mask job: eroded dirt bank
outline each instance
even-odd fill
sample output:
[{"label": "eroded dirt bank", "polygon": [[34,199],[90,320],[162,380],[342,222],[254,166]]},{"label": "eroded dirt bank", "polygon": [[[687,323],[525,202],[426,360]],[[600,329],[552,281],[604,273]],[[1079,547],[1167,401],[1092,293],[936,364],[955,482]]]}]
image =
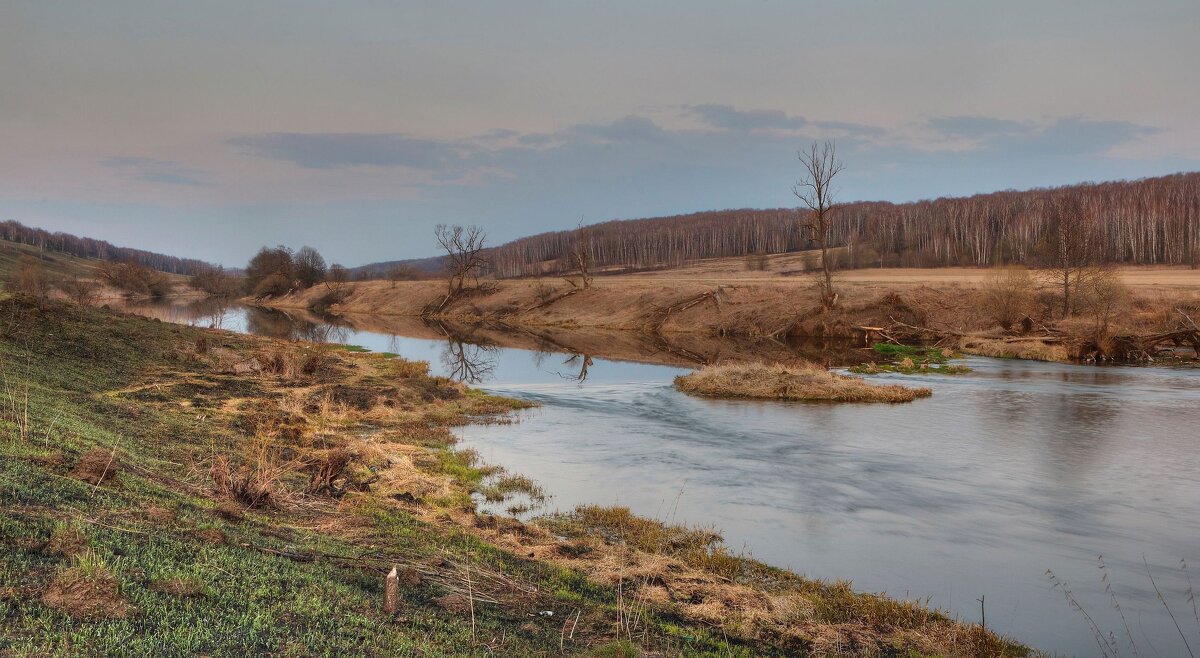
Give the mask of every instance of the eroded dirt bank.
[{"label": "eroded dirt bank", "polygon": [[[332,313],[348,317],[407,317],[469,325],[490,325],[526,331],[544,337],[549,332],[596,330],[634,332],[659,339],[689,335],[715,337],[824,338],[866,344],[878,340],[940,340],[977,354],[1049,360],[1094,359],[1139,360],[1162,355],[1160,348],[1173,346],[1169,339],[1147,342],[1147,338],[1188,328],[1189,319],[1200,317],[1200,272],[1143,268],[1121,271],[1129,292],[1118,307],[1107,308],[1103,318],[1085,313],[1065,318],[1055,317],[1054,290],[1040,290],[1030,307],[1028,321],[1006,330],[999,328],[993,306],[982,289],[986,271],[962,271],[972,276],[950,277],[945,270],[930,270],[927,281],[915,270],[863,270],[841,273],[839,308],[823,310],[809,278],[766,273],[706,272],[674,276],[667,273],[598,277],[589,289],[577,289],[561,279],[499,280],[487,291],[465,295],[430,313],[445,294],[440,281],[400,282],[369,281],[346,285],[342,300],[329,308]],[[328,291],[321,287],[255,303],[283,309],[300,310],[315,306]],[[1179,353],[1191,357],[1196,347],[1183,335]]]}]

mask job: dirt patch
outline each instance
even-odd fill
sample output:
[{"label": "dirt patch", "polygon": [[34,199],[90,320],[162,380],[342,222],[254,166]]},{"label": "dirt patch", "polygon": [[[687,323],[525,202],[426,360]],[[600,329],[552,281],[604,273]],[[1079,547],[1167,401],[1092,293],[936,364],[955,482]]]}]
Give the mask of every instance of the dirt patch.
[{"label": "dirt patch", "polygon": [[60,573],[51,583],[43,595],[42,600],[47,606],[76,618],[94,620],[124,619],[131,613],[134,608],[120,594],[116,577],[108,571],[89,572],[81,567],[73,567]]},{"label": "dirt patch", "polygon": [[450,593],[433,599],[433,603],[442,609],[452,614],[469,614],[472,608],[471,600],[465,595],[454,593]]},{"label": "dirt patch", "polygon": [[120,467],[115,450],[106,450],[99,448],[91,448],[80,460],[72,470],[69,475],[95,486],[110,482],[114,479]]},{"label": "dirt patch", "polygon": [[227,543],[226,534],[221,530],[217,528],[200,528],[192,531],[191,534],[196,538],[206,543],[218,545]]},{"label": "dirt patch", "polygon": [[81,529],[74,525],[64,525],[56,530],[51,537],[45,548],[47,554],[66,558],[78,556],[90,547],[86,536]]},{"label": "dirt patch", "polygon": [[149,504],[144,510],[144,514],[147,520],[157,525],[165,525],[175,521],[175,514],[171,511],[167,509]]}]

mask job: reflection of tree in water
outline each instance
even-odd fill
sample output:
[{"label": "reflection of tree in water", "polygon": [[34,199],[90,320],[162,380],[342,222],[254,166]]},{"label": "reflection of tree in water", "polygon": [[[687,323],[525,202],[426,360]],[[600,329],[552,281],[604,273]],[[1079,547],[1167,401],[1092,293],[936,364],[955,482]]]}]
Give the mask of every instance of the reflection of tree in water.
[{"label": "reflection of tree in water", "polygon": [[459,381],[474,384],[483,382],[491,377],[496,367],[497,349],[491,345],[470,343],[448,336],[447,345],[441,355],[441,363],[448,376]]},{"label": "reflection of tree in water", "polygon": [[247,332],[256,335],[287,339],[300,338],[313,333],[315,325],[310,322],[296,318],[277,310],[258,307],[249,307],[247,311]]},{"label": "reflection of tree in water", "polygon": [[579,382],[585,382],[588,376],[589,369],[593,364],[590,354],[576,353],[563,362],[563,365],[574,365],[578,364],[579,370],[575,375],[558,373],[560,377],[567,378],[571,378]]},{"label": "reflection of tree in water", "polygon": [[295,338],[313,342],[336,343],[342,344],[346,343],[350,336],[351,328],[343,325],[320,323],[305,322],[295,328]]},{"label": "reflection of tree in water", "polygon": [[193,301],[189,303],[181,309],[189,324],[195,326],[201,326],[209,328],[219,328],[223,326],[229,306],[229,300],[221,298],[207,298]]}]

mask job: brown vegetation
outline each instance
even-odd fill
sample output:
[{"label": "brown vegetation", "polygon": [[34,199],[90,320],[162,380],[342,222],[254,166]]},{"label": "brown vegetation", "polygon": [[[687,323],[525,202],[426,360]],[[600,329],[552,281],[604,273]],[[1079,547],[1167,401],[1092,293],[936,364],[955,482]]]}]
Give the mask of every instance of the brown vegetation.
[{"label": "brown vegetation", "polygon": [[97,276],[107,284],[132,296],[146,296],[157,299],[165,297],[171,293],[173,288],[170,278],[162,272],[153,269],[136,261],[132,261],[102,263],[97,269]]},{"label": "brown vegetation", "polygon": [[862,402],[908,402],[918,398],[931,396],[929,388],[913,388],[896,385],[877,385],[868,383],[860,378],[833,373],[818,365],[807,363],[794,365],[750,363],[707,366],[688,375],[676,377],[675,386],[685,393],[716,397],[813,401]]}]

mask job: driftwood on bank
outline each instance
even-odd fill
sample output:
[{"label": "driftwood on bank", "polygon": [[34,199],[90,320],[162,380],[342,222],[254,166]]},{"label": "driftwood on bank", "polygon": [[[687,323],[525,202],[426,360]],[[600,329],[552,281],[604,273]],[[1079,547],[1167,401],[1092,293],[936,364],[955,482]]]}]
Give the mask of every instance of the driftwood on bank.
[{"label": "driftwood on bank", "polygon": [[721,307],[721,287],[714,289],[664,307],[663,306],[653,305],[647,316],[647,320],[643,327],[648,333],[659,334],[671,315],[681,313],[704,302],[712,302],[719,311]]}]

